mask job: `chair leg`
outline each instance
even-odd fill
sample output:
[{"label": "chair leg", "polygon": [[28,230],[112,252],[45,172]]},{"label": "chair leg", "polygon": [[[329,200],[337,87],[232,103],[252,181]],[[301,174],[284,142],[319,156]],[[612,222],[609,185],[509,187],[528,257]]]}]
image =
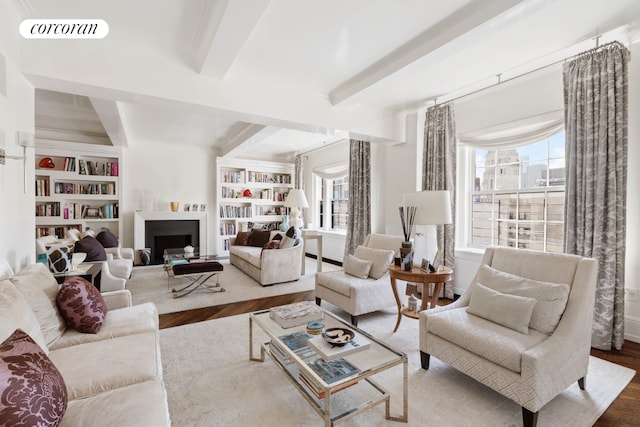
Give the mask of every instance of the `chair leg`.
[{"label": "chair leg", "polygon": [[523,426],[526,427],[536,427],[537,424],[538,412],[533,412],[523,407],[522,408],[522,414]]},{"label": "chair leg", "polygon": [[430,354],[420,351],[421,361],[421,365],[422,369],[427,370],[429,369],[430,359]]},{"label": "chair leg", "polygon": [[351,315],[351,322],[354,327],[357,327],[358,321],[358,316]]},{"label": "chair leg", "polygon": [[321,298],[316,297],[315,299],[316,305],[321,306]]},{"label": "chair leg", "polygon": [[583,377],[578,380],[578,384],[581,390],[585,390],[586,384],[586,377],[587,376]]}]

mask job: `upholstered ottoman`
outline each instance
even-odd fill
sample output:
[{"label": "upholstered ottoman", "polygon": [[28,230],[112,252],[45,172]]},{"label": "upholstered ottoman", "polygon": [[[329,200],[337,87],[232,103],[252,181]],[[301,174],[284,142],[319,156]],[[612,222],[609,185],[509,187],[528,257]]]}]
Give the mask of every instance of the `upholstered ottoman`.
[{"label": "upholstered ottoman", "polygon": [[183,276],[190,282],[186,285],[178,289],[172,288],[173,298],[178,298],[189,294],[197,289],[202,289],[211,292],[224,292],[224,288],[221,287],[217,280],[215,284],[211,284],[207,283],[213,276],[217,276],[219,272],[223,271],[223,265],[216,261],[206,261],[202,262],[189,262],[173,265],[170,269],[174,277]]}]

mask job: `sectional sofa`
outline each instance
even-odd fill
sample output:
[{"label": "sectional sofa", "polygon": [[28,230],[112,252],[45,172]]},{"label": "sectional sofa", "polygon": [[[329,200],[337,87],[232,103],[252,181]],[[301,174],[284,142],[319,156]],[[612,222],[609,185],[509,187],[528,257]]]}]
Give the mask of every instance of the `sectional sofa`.
[{"label": "sectional sofa", "polygon": [[[97,333],[82,333],[68,327],[56,303],[58,288],[55,278],[43,264],[30,265],[14,275],[7,267],[7,263],[0,260],[0,343],[5,343],[19,329],[25,332],[38,344],[42,351],[63,378],[66,389],[66,410],[59,421],[61,426],[170,426],[166,392],[163,381],[159,342],[158,314],[155,305],[151,303],[132,306],[130,293],[126,289],[102,294],[108,310],[102,326]],[[7,380],[6,360],[0,366],[0,394],[4,393],[1,382]],[[41,388],[50,388],[51,384],[45,384]],[[0,411],[8,409],[0,404]]]}]

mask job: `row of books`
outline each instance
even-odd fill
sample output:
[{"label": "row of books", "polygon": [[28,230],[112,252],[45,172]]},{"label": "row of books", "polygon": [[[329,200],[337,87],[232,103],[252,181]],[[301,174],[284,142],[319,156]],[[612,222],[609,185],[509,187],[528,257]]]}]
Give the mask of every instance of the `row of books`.
[{"label": "row of books", "polygon": [[47,179],[36,179],[35,182],[36,187],[35,190],[35,195],[38,196],[50,196],[50,191],[49,180]]},{"label": "row of books", "polygon": [[88,175],[111,176],[118,176],[119,170],[118,162],[103,162],[103,163],[87,161],[80,159],[79,162],[79,175]]},{"label": "row of books", "polygon": [[63,170],[66,171],[71,171],[71,172],[75,171],[75,158],[71,157],[65,157],[63,164]]},{"label": "row of books", "polygon": [[80,230],[82,226],[78,225],[76,226],[60,227],[36,227],[36,238],[43,237],[49,235],[54,236],[58,236],[59,239],[61,236],[65,236],[65,231],[71,229],[75,229]]},{"label": "row of books", "polygon": [[223,182],[228,183],[244,183],[245,181],[245,172],[243,171],[228,170],[226,171],[222,171],[222,178]]},{"label": "row of books", "polygon": [[60,216],[61,213],[60,208],[60,202],[54,202],[52,203],[48,203],[40,204],[36,205],[36,216],[42,217]]},{"label": "row of books", "polygon": [[267,183],[271,182],[276,183],[291,184],[291,175],[279,174],[273,174],[258,172],[249,171],[249,182]]},{"label": "row of books", "polygon": [[235,235],[237,232],[235,223],[221,223],[220,226],[220,234],[223,235]]},{"label": "row of books", "polygon": [[[108,195],[115,195],[115,183],[104,183],[84,184],[64,182],[54,182],[54,192],[57,194],[85,194]],[[45,189],[44,194],[39,195],[48,195],[48,189]],[[48,181],[46,180],[47,185],[48,187]]]},{"label": "row of books", "polygon": [[92,207],[91,205],[76,203],[67,203],[59,214],[62,213],[64,219],[112,219],[119,218],[119,203],[109,203],[99,207]]},{"label": "row of books", "polygon": [[250,206],[220,206],[220,218],[248,218],[252,217],[252,211]]}]

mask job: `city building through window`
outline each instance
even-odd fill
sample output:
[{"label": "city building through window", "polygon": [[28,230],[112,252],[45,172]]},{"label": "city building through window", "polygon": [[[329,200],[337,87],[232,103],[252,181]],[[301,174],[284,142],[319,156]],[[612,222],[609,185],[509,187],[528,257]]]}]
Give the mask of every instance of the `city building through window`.
[{"label": "city building through window", "polygon": [[338,231],[339,230],[346,231],[347,227],[348,213],[349,185],[349,175],[334,179],[325,179],[318,177],[317,180],[319,199],[319,225],[321,229]]}]

